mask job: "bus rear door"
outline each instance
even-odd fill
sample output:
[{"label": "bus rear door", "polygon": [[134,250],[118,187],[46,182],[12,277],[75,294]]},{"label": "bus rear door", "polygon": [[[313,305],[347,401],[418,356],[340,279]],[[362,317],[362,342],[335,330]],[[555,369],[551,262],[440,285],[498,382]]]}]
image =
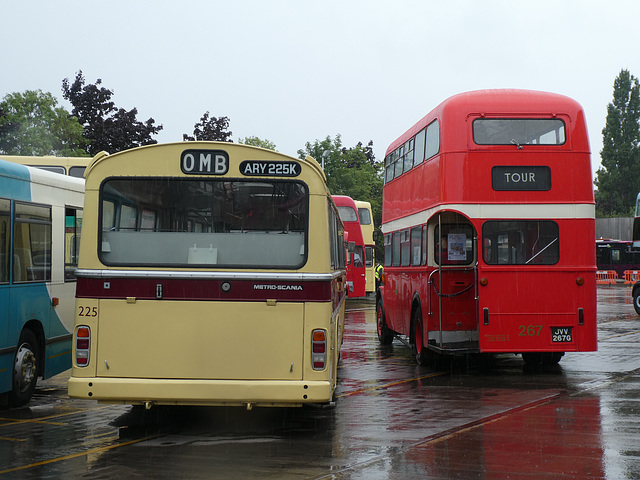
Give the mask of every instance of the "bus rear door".
[{"label": "bus rear door", "polygon": [[462,216],[451,212],[444,212],[431,219],[429,227],[432,253],[431,257],[434,267],[429,276],[429,304],[430,308],[429,339],[431,345],[446,351],[476,350],[478,346],[477,291],[476,235],[473,225]]}]

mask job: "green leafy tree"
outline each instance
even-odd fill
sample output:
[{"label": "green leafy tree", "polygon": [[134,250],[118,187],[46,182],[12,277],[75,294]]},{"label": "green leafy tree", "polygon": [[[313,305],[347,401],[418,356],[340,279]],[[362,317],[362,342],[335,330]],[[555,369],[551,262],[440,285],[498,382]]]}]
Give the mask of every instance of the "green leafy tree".
[{"label": "green leafy tree", "polygon": [[28,90],[22,93],[11,93],[5,96],[0,104],[0,152],[12,155],[36,156],[40,155],[79,156],[88,155],[85,149],[86,143],[82,135],[82,127],[76,117],[70,115],[68,111],[62,107],[58,106],[56,98],[50,93],[39,90]]},{"label": "green leafy tree", "polygon": [[[338,133],[333,140],[328,136],[323,140],[317,140],[313,143],[307,142],[304,150],[298,150],[299,159],[308,155],[313,157],[323,165],[329,189],[333,195],[346,195],[356,200],[367,201],[371,203],[374,223],[377,229],[381,226],[383,174],[383,168],[382,163],[376,161],[373,151],[373,142],[371,141],[365,146],[360,142],[353,147],[347,148],[342,145],[341,137]],[[376,258],[383,258],[383,250],[382,239],[379,235],[376,244]]]},{"label": "green leafy tree", "polygon": [[232,132],[228,130],[230,122],[228,117],[210,117],[209,111],[204,113],[199,122],[194,125],[193,135],[183,134],[183,141],[215,141],[232,142],[231,138]]},{"label": "green leafy tree", "polygon": [[601,160],[602,166],[596,173],[595,185],[597,186],[596,197],[597,212],[599,216],[616,216],[633,214],[636,197],[640,189],[640,89],[638,79],[623,69],[614,81],[613,100],[607,107],[606,125],[603,130],[603,148],[601,152]]},{"label": "green leafy tree", "polygon": [[65,78],[62,84],[63,97],[73,105],[72,114],[76,116],[83,127],[83,135],[88,143],[88,151],[92,156],[103,150],[112,153],[144,145],[158,143],[151,137],[163,129],[162,125],[155,125],[155,120],[151,117],[143,123],[137,119],[137,109],[126,110],[121,108],[117,108],[111,99],[113,91],[100,86],[103,82],[99,78],[95,84],[85,84],[85,79],[80,70],[72,84]]},{"label": "green leafy tree", "polygon": [[251,137],[241,138],[237,141],[239,143],[263,148],[276,151],[276,144],[264,138],[264,140],[254,136],[249,136]]}]

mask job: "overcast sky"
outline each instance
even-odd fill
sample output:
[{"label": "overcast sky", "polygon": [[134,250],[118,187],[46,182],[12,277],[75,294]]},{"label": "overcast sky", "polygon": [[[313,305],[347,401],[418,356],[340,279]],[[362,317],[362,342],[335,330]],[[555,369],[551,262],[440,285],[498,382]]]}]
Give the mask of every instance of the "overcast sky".
[{"label": "overcast sky", "polygon": [[53,93],[63,107],[72,108],[61,96],[61,82],[82,70],[88,84],[100,78],[118,108],[137,108],[141,122],[152,116],[164,128],[156,138],[159,142],[181,141],[206,110],[214,117],[229,116],[233,140],[251,135],[274,142],[279,151],[295,156],[306,142],[341,134],[345,147],[373,140],[375,156],[381,160],[392,141],[447,97],[465,91],[490,88],[523,88],[561,93],[579,101],[586,111],[594,172],[599,164],[603,128],[615,78],[623,68],[640,77],[640,0],[532,0],[528,1],[468,0],[411,1],[199,0],[20,1],[0,0],[1,35],[0,60],[0,95],[37,89]]}]

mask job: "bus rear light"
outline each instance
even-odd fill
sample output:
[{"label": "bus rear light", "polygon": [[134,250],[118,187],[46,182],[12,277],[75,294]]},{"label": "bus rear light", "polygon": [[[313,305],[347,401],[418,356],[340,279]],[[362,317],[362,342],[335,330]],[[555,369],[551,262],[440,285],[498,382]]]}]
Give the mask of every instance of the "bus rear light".
[{"label": "bus rear light", "polygon": [[86,352],[78,352],[76,355],[76,364],[79,366],[86,366],[88,363],[88,353]]},{"label": "bus rear light", "polygon": [[581,306],[578,310],[578,324],[580,325],[584,325],[584,310]]},{"label": "bus rear light", "polygon": [[486,307],[484,307],[483,310],[483,321],[484,325],[489,325],[489,309]]},{"label": "bus rear light", "polygon": [[326,355],[326,331],[321,329],[317,329],[312,331],[312,365],[314,370],[321,370],[325,369],[327,356]]},{"label": "bus rear light", "polygon": [[90,348],[91,332],[89,326],[79,326],[76,328],[75,339],[75,361],[76,365],[80,366],[84,366],[88,365],[90,356]]}]

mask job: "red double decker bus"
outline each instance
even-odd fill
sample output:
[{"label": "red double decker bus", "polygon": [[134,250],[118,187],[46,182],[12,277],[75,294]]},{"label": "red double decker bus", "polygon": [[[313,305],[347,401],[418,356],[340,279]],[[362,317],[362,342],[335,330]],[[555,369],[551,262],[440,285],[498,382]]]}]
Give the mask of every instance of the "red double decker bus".
[{"label": "red double decker bus", "polygon": [[346,271],[349,297],[361,297],[366,296],[366,263],[364,239],[357,206],[355,202],[351,197],[339,195],[333,195],[332,197],[338,209],[340,217],[344,224],[345,231],[348,239],[348,251]]},{"label": "red double decker bus", "polygon": [[385,249],[385,282],[377,297],[377,326],[380,343],[391,344],[395,335],[406,335],[420,364],[428,363],[431,353],[458,354],[481,352],[519,352],[527,363],[557,363],[566,351],[592,351],[597,349],[596,310],[595,212],[589,146],[584,113],[579,103],[562,95],[522,90],[489,90],[466,93],[450,97],[392,143],[386,152],[382,223]]}]

